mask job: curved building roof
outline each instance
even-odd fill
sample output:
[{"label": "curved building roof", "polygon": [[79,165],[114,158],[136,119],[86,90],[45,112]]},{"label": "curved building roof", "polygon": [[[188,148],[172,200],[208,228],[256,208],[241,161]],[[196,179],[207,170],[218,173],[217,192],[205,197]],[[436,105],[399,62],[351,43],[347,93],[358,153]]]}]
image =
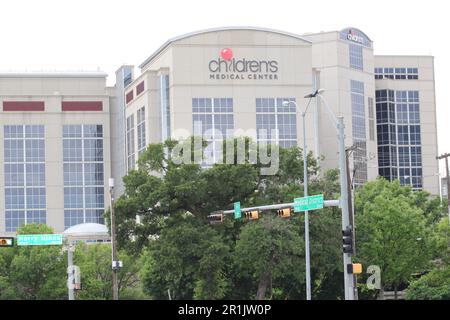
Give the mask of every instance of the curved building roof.
[{"label": "curved building roof", "polygon": [[209,33],[225,31],[234,30],[247,30],[267,32],[286,36],[290,37],[304,41],[308,43],[312,43],[311,41],[299,35],[292,33],[267,28],[255,27],[250,27],[234,26],[236,27],[230,26],[232,27],[222,27],[206,29],[201,30],[192,32],[175,37],[168,40],[149,57],[139,66],[141,69],[168,46],[174,42],[198,35]]}]

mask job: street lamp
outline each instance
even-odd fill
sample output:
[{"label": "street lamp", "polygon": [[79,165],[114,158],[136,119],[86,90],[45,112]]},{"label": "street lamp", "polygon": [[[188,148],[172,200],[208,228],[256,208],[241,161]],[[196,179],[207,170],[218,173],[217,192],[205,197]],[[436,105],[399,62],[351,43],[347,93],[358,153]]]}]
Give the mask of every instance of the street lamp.
[{"label": "street lamp", "polygon": [[117,260],[116,236],[115,216],[114,197],[114,187],[115,183],[113,178],[109,179],[110,203],[110,210],[111,216],[110,214],[111,222],[110,220],[111,228],[111,237],[112,259],[112,272],[113,300],[119,300],[118,280],[118,276],[117,274],[118,270],[121,266],[120,261]]},{"label": "street lamp", "polygon": [[68,253],[68,296],[69,300],[75,300],[74,289],[72,282],[73,280],[73,268],[75,267],[73,264],[73,254],[75,247],[76,242],[80,241],[84,242],[91,241],[104,241],[102,242],[110,241],[110,237],[106,226],[101,224],[93,223],[84,223],[82,224],[75,225],[65,230],[63,233],[67,246],[66,248]]},{"label": "street lamp", "polygon": [[[345,143],[345,137],[344,132],[345,128],[343,116],[336,117],[324,98],[321,94],[326,90],[323,89],[318,89],[313,93],[305,96],[305,98],[312,98],[316,97],[320,98],[324,105],[327,112],[334,124],[338,134],[339,148],[339,158],[340,180],[340,190],[341,194],[340,205],[342,209],[342,230],[346,230],[353,227],[350,224],[349,204],[348,201],[349,196],[348,192],[347,177]],[[344,276],[344,284],[345,300],[354,300],[355,295],[354,292],[353,276],[347,272],[347,265],[351,264],[351,253],[347,253],[343,252]]]},{"label": "street lamp", "polygon": [[[306,288],[307,300],[311,300],[311,286],[310,263],[310,255],[309,232],[309,215],[308,211],[305,211],[305,248],[306,270]],[[303,140],[303,148],[304,182],[304,197],[308,197],[308,187],[307,164],[306,136],[306,126],[305,117],[312,98],[313,97],[305,96],[311,98],[304,112],[302,112]],[[295,105],[297,111],[298,107],[295,101],[283,101],[283,106],[286,107],[291,103]]]}]

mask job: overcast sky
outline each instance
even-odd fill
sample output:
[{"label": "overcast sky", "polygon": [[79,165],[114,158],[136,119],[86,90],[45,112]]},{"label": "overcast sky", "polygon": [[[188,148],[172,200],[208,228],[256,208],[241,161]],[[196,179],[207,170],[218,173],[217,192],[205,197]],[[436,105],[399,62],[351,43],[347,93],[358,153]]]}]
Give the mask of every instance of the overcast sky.
[{"label": "overcast sky", "polygon": [[340,30],[349,26],[361,29],[374,41],[375,54],[433,55],[435,60],[439,153],[450,152],[450,105],[446,102],[450,97],[450,85],[444,74],[450,75],[450,48],[449,44],[450,21],[447,1],[437,0],[369,0],[314,0],[310,1],[294,0],[253,1],[245,0],[163,0],[159,1],[129,0],[58,0],[0,1],[0,71],[47,70],[103,70],[109,74],[108,85],[114,85],[114,71],[123,63],[138,65],[168,39],[182,34],[201,29],[224,26],[253,26],[277,29],[299,34],[314,32]]}]

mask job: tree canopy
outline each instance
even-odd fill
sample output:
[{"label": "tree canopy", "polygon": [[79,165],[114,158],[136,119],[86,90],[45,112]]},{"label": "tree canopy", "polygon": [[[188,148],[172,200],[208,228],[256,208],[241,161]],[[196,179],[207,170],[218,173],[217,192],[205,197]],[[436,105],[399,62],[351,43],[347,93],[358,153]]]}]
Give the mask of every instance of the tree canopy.
[{"label": "tree canopy", "polygon": [[356,201],[357,256],[365,266],[376,265],[381,268],[382,287],[396,290],[401,285],[409,282],[413,273],[419,272],[429,266],[431,255],[432,243],[429,230],[427,226],[427,217],[423,204],[419,206],[415,204],[418,195],[413,193],[410,188],[400,186],[399,181],[389,182],[381,178],[376,181],[368,183],[357,192]]}]

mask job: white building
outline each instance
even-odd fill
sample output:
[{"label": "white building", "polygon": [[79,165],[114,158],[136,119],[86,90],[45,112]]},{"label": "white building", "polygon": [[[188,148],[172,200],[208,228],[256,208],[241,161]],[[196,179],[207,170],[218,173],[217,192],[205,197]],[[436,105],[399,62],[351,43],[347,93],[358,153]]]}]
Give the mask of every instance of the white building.
[{"label": "white building", "polygon": [[46,223],[59,232],[75,224],[86,222],[104,223],[103,214],[109,203],[108,190],[108,179],[111,174],[110,137],[110,102],[112,91],[106,87],[106,74],[99,72],[67,73],[0,73],[0,157],[1,161],[0,172],[0,234],[14,233],[19,225],[33,223]]},{"label": "white building", "polygon": [[[362,184],[381,175],[389,179],[398,179],[404,184],[439,195],[436,117],[433,56],[375,56],[373,40],[356,28],[347,28],[341,31],[302,35],[260,28],[231,27],[205,30],[183,35],[169,40],[140,65],[140,71],[135,75],[133,65],[122,66],[116,71],[116,87],[108,88],[105,83],[106,73],[29,74],[0,74],[0,158],[4,164],[0,168],[0,234],[13,233],[19,225],[32,222],[45,222],[59,232],[79,222],[103,222],[102,214],[109,204],[107,178],[115,177],[117,196],[123,192],[122,178],[128,170],[135,168],[138,157],[149,143],[157,143],[169,138],[197,134],[198,124],[202,124],[201,133],[210,127],[228,135],[246,133],[258,141],[271,141],[285,147],[302,145],[301,115],[309,101],[303,97],[319,88],[326,88],[323,96],[336,115],[343,115],[345,122],[346,145],[359,147],[352,155],[350,167],[355,184]],[[324,156],[321,166],[325,169],[338,166],[338,149],[336,132],[322,104],[313,99],[306,115],[307,148],[317,156]],[[278,131],[278,135],[262,136],[261,129]],[[216,135],[210,138],[213,146],[222,138]]]}]

